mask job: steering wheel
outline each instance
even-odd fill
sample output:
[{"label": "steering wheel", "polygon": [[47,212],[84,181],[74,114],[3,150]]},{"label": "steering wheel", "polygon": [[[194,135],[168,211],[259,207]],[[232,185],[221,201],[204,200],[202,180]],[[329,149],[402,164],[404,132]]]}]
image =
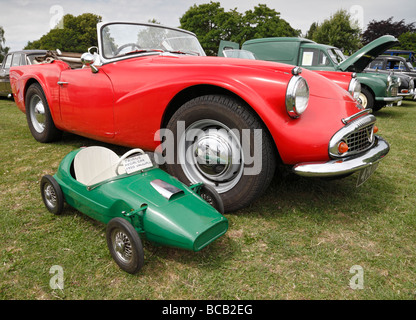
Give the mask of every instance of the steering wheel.
[{"label": "steering wheel", "polygon": [[120,53],[121,51],[126,48],[130,46],[132,51],[133,51],[136,46],[137,49],[141,49],[141,47],[135,43],[128,43],[126,44],[125,44],[121,46],[116,50],[115,55],[121,54]]},{"label": "steering wheel", "polygon": [[120,158],[117,164],[115,169],[115,173],[118,175],[120,175],[119,170],[119,168],[124,160],[131,155],[136,153],[145,154],[143,150],[138,148],[130,150],[127,152],[122,156]]}]

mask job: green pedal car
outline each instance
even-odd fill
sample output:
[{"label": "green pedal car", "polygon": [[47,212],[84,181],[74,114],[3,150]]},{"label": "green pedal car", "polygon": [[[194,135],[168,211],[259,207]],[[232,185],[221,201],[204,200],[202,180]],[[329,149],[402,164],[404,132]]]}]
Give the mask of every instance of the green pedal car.
[{"label": "green pedal car", "polygon": [[65,202],[82,213],[107,225],[106,237],[109,250],[116,263],[125,271],[133,274],[138,272],[144,264],[144,256],[142,238],[156,244],[196,251],[200,250],[224,234],[228,228],[228,220],[222,215],[224,208],[221,198],[212,187],[198,183],[188,187],[153,164],[149,156],[140,149],[133,149],[120,157],[110,149],[96,146],[73,150],[61,162],[57,172],[54,176],[46,175],[42,177],[40,185],[43,202],[49,211],[58,215],[63,211]]}]

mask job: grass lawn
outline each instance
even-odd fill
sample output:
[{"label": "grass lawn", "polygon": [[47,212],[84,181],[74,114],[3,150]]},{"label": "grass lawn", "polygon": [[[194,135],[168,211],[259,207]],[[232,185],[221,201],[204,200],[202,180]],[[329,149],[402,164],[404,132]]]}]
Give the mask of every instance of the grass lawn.
[{"label": "grass lawn", "polygon": [[[372,177],[363,186],[356,188],[356,174],[341,180],[324,181],[291,176],[283,178],[277,174],[265,195],[249,207],[236,213],[226,215],[230,223],[229,231],[221,238],[197,254],[173,248],[157,247],[145,242],[145,266],[137,275],[130,275],[120,270],[110,256],[105,239],[105,226],[67,207],[62,216],[54,216],[47,211],[42,202],[39,189],[39,181],[44,174],[54,174],[62,158],[71,150],[83,146],[105,144],[66,133],[61,142],[42,145],[33,139],[28,129],[25,117],[10,100],[0,99],[0,244],[0,299],[301,299],[416,299],[416,148],[416,102],[405,101],[402,106],[385,108],[377,113],[379,132],[391,145],[391,150]],[[64,273],[64,290],[51,289],[50,281],[54,274],[49,271],[55,265],[61,266]],[[362,281],[363,289],[352,289],[349,281],[362,274]],[[119,154],[127,149],[111,146]]]}]

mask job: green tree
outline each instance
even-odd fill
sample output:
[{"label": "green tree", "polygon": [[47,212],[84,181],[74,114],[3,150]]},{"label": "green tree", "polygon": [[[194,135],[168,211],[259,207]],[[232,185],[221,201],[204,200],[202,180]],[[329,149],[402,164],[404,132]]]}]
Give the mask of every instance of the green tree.
[{"label": "green tree", "polygon": [[334,46],[339,48],[347,54],[351,54],[360,48],[361,46],[360,36],[361,32],[358,26],[355,25],[351,20],[351,15],[345,10],[339,10],[328,19],[324,20],[323,23],[318,25],[312,36],[312,40],[320,43]]},{"label": "green tree", "polygon": [[400,42],[400,47],[397,47],[402,50],[416,51],[416,32],[404,32],[406,33],[402,33],[398,38],[398,39]]},{"label": "green tree", "polygon": [[245,39],[242,40],[244,41],[256,38],[275,37],[291,37],[300,35],[300,30],[297,30],[291,27],[289,23],[280,17],[280,13],[273,9],[269,8],[264,4],[260,4],[254,7],[254,10],[249,10],[245,12],[243,19],[245,27],[244,34]]},{"label": "green tree", "polygon": [[319,25],[317,22],[313,22],[310,27],[305,36],[305,38],[312,40],[313,38],[313,36]]},{"label": "green tree", "polygon": [[191,6],[180,19],[180,28],[194,32],[197,36],[207,55],[213,55],[216,53],[215,48],[218,48],[220,39],[221,31],[219,21],[225,20],[223,16],[225,10],[221,7],[219,2],[211,2],[207,4],[195,5]]},{"label": "green tree", "polygon": [[0,26],[0,62],[2,62],[4,58],[7,54],[9,50],[9,47],[5,47],[5,40],[6,42],[4,35],[4,30],[2,26]]},{"label": "green tree", "polygon": [[84,13],[83,15],[75,16],[68,14],[63,17],[63,28],[55,27],[57,28],[52,29],[38,40],[32,42],[28,42],[24,49],[41,49],[52,50],[59,49],[63,51],[76,52],[85,52],[88,47],[98,45],[97,37],[96,24],[102,20],[101,16],[89,13]]},{"label": "green tree", "polygon": [[207,4],[195,5],[191,6],[180,19],[181,28],[194,32],[198,38],[207,55],[217,55],[220,40],[226,40],[236,42],[241,45],[244,41],[255,38],[283,36],[296,36],[300,35],[300,30],[293,29],[285,20],[280,18],[280,13],[273,9],[268,8],[265,4],[256,5],[253,10],[249,10],[242,14],[238,12],[236,8],[227,12],[221,7],[220,2],[211,2]]},{"label": "green tree", "polygon": [[404,33],[411,32],[416,32],[415,22],[408,24],[405,23],[404,19],[399,21],[393,22],[393,17],[388,18],[390,19],[377,21],[375,20],[370,21],[365,32],[362,35],[363,43],[366,44],[384,35],[388,34],[393,36],[398,37]]}]

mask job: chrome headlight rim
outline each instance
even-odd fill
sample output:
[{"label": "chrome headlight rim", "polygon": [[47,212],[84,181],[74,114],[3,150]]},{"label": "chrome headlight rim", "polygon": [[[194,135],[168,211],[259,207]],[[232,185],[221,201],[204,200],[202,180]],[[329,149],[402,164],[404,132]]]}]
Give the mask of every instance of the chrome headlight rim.
[{"label": "chrome headlight rim", "polygon": [[353,96],[354,99],[358,101],[361,91],[361,84],[359,80],[355,78],[352,78],[349,84],[349,88],[348,89],[349,93]]},{"label": "chrome headlight rim", "polygon": [[296,72],[290,80],[287,87],[286,94],[286,109],[290,117],[294,118],[298,118],[307,108],[309,99],[309,86],[307,82],[304,78],[299,75],[300,71],[296,69]]}]

